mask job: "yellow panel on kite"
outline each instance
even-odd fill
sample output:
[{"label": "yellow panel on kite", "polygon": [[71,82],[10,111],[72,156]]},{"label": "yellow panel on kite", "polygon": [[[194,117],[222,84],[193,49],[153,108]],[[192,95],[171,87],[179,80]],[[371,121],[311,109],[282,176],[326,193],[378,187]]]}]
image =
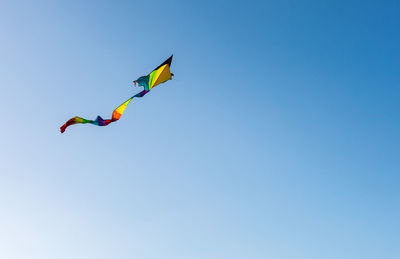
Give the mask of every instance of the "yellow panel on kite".
[{"label": "yellow panel on kite", "polygon": [[163,65],[156,70],[154,70],[151,74],[150,72],[149,85],[149,89],[151,89],[155,86],[164,82],[172,78],[170,71],[169,66],[170,65],[166,64],[164,65]]},{"label": "yellow panel on kite", "polygon": [[165,65],[165,67],[164,69],[160,71],[160,73],[157,78],[153,85],[151,86],[153,87],[162,83],[166,82],[166,81],[171,79],[172,77],[171,72],[170,74],[170,69],[169,65]]},{"label": "yellow panel on kite", "polygon": [[158,77],[167,65],[163,65],[161,66],[157,69],[151,72],[149,76],[149,90],[151,90],[151,89],[154,85],[154,84],[156,81]]}]

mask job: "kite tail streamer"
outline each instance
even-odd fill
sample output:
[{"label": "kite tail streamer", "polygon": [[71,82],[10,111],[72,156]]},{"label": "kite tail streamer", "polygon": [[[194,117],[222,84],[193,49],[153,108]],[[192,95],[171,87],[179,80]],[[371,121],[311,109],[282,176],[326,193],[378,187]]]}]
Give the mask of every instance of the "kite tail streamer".
[{"label": "kite tail streamer", "polygon": [[133,96],[126,101],[114,110],[112,114],[112,118],[104,120],[103,118],[99,116],[94,120],[88,120],[77,116],[70,119],[63,125],[60,128],[60,133],[64,133],[67,127],[71,125],[78,124],[86,124],[88,123],[99,126],[106,126],[111,123],[116,121],[119,120],[127,106],[134,97],[142,97],[150,91],[144,90],[143,91]]}]

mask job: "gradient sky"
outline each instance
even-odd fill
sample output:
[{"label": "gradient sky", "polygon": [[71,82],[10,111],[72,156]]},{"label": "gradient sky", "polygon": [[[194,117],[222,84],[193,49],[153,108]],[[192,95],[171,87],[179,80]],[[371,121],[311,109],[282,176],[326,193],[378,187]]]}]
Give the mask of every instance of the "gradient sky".
[{"label": "gradient sky", "polygon": [[[0,106],[2,113],[0,133],[0,259],[107,259],[111,258],[170,259],[337,259],[400,259],[400,32],[400,1],[319,1],[315,0],[247,1],[4,1],[0,2]],[[86,125],[71,126],[62,136],[58,127],[75,114],[93,120],[98,114],[105,118],[122,102],[141,89],[131,87],[133,80],[149,72],[172,54],[174,58],[171,69],[176,78],[155,88],[143,98],[131,102],[120,121],[105,127]]]}]

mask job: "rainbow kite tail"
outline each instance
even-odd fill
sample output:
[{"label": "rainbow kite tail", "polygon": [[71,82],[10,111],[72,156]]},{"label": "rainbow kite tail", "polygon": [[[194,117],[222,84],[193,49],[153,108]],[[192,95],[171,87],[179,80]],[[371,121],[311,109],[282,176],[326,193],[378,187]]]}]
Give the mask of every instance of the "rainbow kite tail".
[{"label": "rainbow kite tail", "polygon": [[70,119],[63,125],[60,128],[60,132],[63,133],[65,132],[66,128],[72,125],[77,124],[87,124],[87,123],[99,126],[107,126],[107,125],[120,119],[127,106],[134,97],[143,97],[149,91],[144,90],[143,91],[133,96],[126,101],[115,109],[112,114],[112,118],[110,119],[105,119],[105,120],[100,116],[99,116],[94,120],[88,120],[77,116]]},{"label": "rainbow kite tail", "polygon": [[63,125],[60,128],[61,133],[65,132],[66,128],[70,126],[70,125],[79,124],[86,124],[88,123],[99,126],[106,126],[116,120],[110,119],[112,120],[107,119],[105,120],[100,116],[97,117],[96,120],[88,120],[77,116],[75,117],[74,117],[69,120]]},{"label": "rainbow kite tail", "polygon": [[76,115],[76,117],[69,119],[65,124],[60,127],[60,130],[62,134],[68,126],[80,123],[85,124],[90,122],[90,120],[82,119],[84,118],[78,117]]}]

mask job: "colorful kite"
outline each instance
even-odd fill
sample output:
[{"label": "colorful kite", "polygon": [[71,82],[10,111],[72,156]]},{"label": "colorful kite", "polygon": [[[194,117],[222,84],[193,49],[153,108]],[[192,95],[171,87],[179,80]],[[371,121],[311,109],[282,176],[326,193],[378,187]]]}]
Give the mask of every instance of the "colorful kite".
[{"label": "colorful kite", "polygon": [[143,91],[133,96],[126,101],[114,110],[112,114],[112,118],[104,120],[103,118],[99,116],[94,120],[89,120],[79,117],[75,117],[68,120],[63,126],[59,127],[62,134],[68,126],[81,123],[82,124],[88,123],[99,126],[106,126],[111,123],[119,120],[127,106],[133,98],[138,97],[142,97],[150,91],[154,87],[171,79],[173,75],[170,71],[170,67],[172,60],[173,55],[164,62],[150,73],[149,75],[141,77],[134,81],[135,87],[137,83],[137,85],[145,87]]}]

